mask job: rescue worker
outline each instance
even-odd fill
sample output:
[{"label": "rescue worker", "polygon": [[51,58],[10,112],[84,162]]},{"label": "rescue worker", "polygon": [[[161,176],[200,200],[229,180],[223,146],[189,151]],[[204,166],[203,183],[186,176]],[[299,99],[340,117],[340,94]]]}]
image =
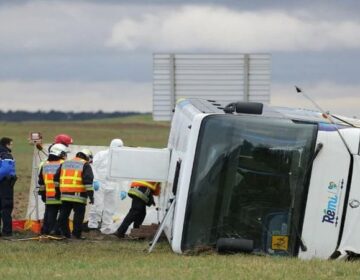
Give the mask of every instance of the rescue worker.
[{"label": "rescue worker", "polygon": [[116,233],[116,236],[120,238],[124,238],[127,230],[130,225],[134,223],[133,227],[138,229],[143,222],[145,218],[146,214],[146,206],[155,205],[153,195],[158,196],[160,192],[160,182],[142,181],[138,181],[134,181],[131,183],[131,187],[127,195],[132,198],[132,204],[130,209]]},{"label": "rescue worker", "polygon": [[60,234],[57,223],[57,218],[60,211],[61,204],[61,200],[58,198],[56,198],[55,186],[54,181],[54,176],[57,171],[66,158],[68,150],[66,146],[62,144],[55,144],[50,148],[49,155],[47,161],[41,164],[38,181],[39,187],[38,193],[45,204],[45,211],[43,221],[43,225],[40,233],[45,235],[52,234]]},{"label": "rescue worker", "polygon": [[67,147],[69,147],[70,144],[73,144],[73,140],[72,137],[66,134],[58,134],[60,135],[56,135],[54,139],[54,143],[49,146],[48,151],[50,152],[51,147],[56,144],[62,144],[66,146]]},{"label": "rescue worker", "polygon": [[[94,203],[93,185],[93,173],[90,164],[93,157],[92,152],[88,149],[82,149],[73,159],[64,161],[60,166],[54,177],[57,198],[60,198],[62,203],[60,211],[59,223],[61,234],[69,239],[72,236],[78,239],[83,239],[82,234],[82,224],[84,219],[87,201],[88,197],[90,201],[90,205]],[[68,226],[68,220],[72,210],[74,211],[73,222],[73,230],[71,235]]]},{"label": "rescue worker", "polygon": [[13,157],[11,153],[12,151],[13,139],[6,137],[0,138],[0,217],[0,229],[1,227],[1,219],[2,221],[2,231],[0,235],[5,236],[12,236],[12,214],[14,202],[14,186],[17,179],[15,171],[15,162]]},{"label": "rescue worker", "polygon": [[124,142],[120,139],[113,139],[110,144],[110,149],[99,151],[94,157],[92,166],[94,174],[94,183],[93,183],[95,191],[95,203],[90,208],[88,218],[88,230],[98,229],[100,223],[100,231],[104,234],[112,234],[116,231],[117,227],[113,220],[113,217],[116,211],[119,190],[121,189],[120,195],[121,199],[125,199],[127,193],[123,190],[125,182],[118,181],[114,182],[107,179],[107,171],[110,153],[111,148],[122,147]]},{"label": "rescue worker", "polygon": [[67,147],[71,144],[73,144],[73,140],[70,135],[64,134],[60,134],[56,136],[55,135],[54,142],[56,144],[62,144],[66,146]]}]

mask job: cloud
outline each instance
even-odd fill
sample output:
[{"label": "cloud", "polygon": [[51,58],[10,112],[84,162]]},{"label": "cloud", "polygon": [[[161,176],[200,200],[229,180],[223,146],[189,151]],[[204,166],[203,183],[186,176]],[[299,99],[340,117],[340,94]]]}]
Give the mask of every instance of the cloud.
[{"label": "cloud", "polygon": [[107,41],[107,45],[122,50],[144,49],[185,51],[194,50],[227,51],[235,51],[239,52],[248,51],[286,51],[313,50],[317,51],[328,50],[334,50],[342,48],[351,49],[360,48],[360,22],[347,20],[325,20],[307,15],[297,16],[284,11],[275,11],[267,10],[258,12],[238,11],[216,6],[184,6],[178,9],[162,12],[146,13],[140,17],[129,17],[123,18],[114,25],[111,36]]},{"label": "cloud", "polygon": [[[308,93],[325,109],[347,115],[359,115],[359,92],[358,79],[358,59],[360,51],[360,20],[357,13],[358,1],[351,0],[353,7],[337,1],[321,1],[327,8],[320,9],[319,2],[306,0],[309,6],[300,1],[276,1],[276,5],[271,1],[265,5],[256,4],[256,1],[247,1],[248,5],[242,6],[243,1],[231,0],[211,5],[206,1],[198,0],[202,5],[183,4],[180,0],[168,1],[156,1],[156,6],[146,0],[130,1],[99,1],[20,1],[0,1],[0,87],[1,109],[50,110],[128,110],[151,111],[151,55],[152,51],[209,52],[273,52],[273,73],[272,100],[274,104],[297,107],[302,105],[313,108],[304,98],[295,95],[293,85],[284,84],[292,80],[300,81]],[[328,80],[333,82],[319,82],[319,80]],[[132,80],[127,83],[118,80]]]},{"label": "cloud", "polygon": [[[204,1],[197,5],[185,4],[178,1],[158,1],[153,5],[147,5],[142,1],[107,1],[105,6],[102,1],[19,1],[17,5],[0,5],[0,51],[12,53],[39,53],[43,55],[58,53],[77,53],[77,54],[135,50],[142,49],[153,51],[169,50],[190,51],[202,50],[207,51],[234,51],[238,52],[251,51],[280,51],[354,49],[360,47],[360,21],[355,17],[333,17],[334,13],[329,16],[319,17],[315,11],[311,10],[312,6],[293,9],[290,3],[285,4],[267,5],[239,3],[235,1],[226,1],[222,5],[209,4]],[[333,1],[331,7],[321,10],[327,14],[331,11],[350,10],[342,7],[337,8]]]},{"label": "cloud", "polygon": [[101,5],[95,3],[59,1],[27,1],[17,5],[6,5],[0,6],[0,51],[14,53],[12,52],[29,53],[39,53],[43,55],[58,53],[83,53],[106,51],[104,43],[111,32],[111,27],[119,18],[136,13],[136,8],[133,6],[125,6],[115,4]]},{"label": "cloud", "polygon": [[51,110],[70,111],[125,111],[150,112],[152,109],[152,87],[150,83],[112,82],[60,82],[38,81],[33,82],[9,80],[0,82],[1,110],[22,110],[33,111],[40,110],[47,111]]},{"label": "cloud", "polygon": [[[318,82],[320,83],[308,84],[301,89],[325,111],[330,111],[331,113],[338,114],[350,117],[356,116],[360,119],[360,85],[344,85],[327,82]],[[318,109],[305,97],[302,94],[296,93],[294,85],[286,84],[273,84],[271,90],[271,104],[275,106],[283,106],[299,108],[304,108],[316,110]]]}]

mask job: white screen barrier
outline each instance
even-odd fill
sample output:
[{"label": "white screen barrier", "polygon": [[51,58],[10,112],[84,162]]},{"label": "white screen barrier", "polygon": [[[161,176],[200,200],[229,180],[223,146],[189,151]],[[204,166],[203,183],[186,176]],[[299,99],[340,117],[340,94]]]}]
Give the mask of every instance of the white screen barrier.
[{"label": "white screen barrier", "polygon": [[158,53],[153,55],[153,116],[154,120],[163,120],[169,121],[172,117],[172,111],[175,107],[176,101],[181,98],[195,98],[215,100],[221,102],[250,101],[266,103],[270,103],[270,78],[271,58],[270,54],[244,54],[240,53],[226,54],[184,54]]}]

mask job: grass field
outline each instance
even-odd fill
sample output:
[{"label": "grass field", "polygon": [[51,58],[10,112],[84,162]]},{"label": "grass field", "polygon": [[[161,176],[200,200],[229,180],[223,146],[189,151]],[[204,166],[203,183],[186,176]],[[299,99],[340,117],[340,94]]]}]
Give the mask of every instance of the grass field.
[{"label": "grass field", "polygon": [[[16,241],[0,240],[0,279],[144,279],[360,279],[360,264],[356,262],[322,261],[318,260],[302,261],[294,258],[274,257],[265,257],[246,255],[218,255],[213,252],[208,252],[197,255],[177,255],[173,253],[165,241],[160,243],[150,255],[145,252],[147,248],[147,242],[131,241],[121,241],[110,238],[108,240],[66,241],[51,241],[47,242],[29,241]],[[46,122],[0,123],[0,136],[8,136],[14,139],[14,155],[17,161],[17,170],[19,177],[16,187],[16,208],[14,216],[18,218],[24,218],[29,186],[30,182],[33,147],[28,144],[27,138],[30,131],[38,131],[43,133],[45,142],[51,142],[55,135],[61,133],[67,133],[73,136],[76,144],[93,145],[108,145],[112,138],[121,137],[126,145],[133,146],[162,147],[166,146],[169,130],[169,123],[151,122],[151,117],[147,115],[142,116],[98,121],[50,123]]]},{"label": "grass field", "polygon": [[108,146],[113,138],[121,138],[127,146],[162,147],[166,146],[169,130],[169,124],[161,122],[153,122],[150,114],[117,119],[109,119],[97,121],[69,122],[33,122],[11,123],[0,123],[0,137],[7,136],[14,139],[14,144],[13,153],[16,160],[17,167],[18,181],[16,185],[16,197],[15,201],[16,207],[14,214],[15,219],[24,217],[26,209],[24,203],[27,203],[28,197],[28,191],[31,178],[31,170],[32,158],[34,147],[28,143],[28,137],[30,132],[42,132],[44,139],[44,143],[51,143],[55,135],[62,133],[67,133],[73,137],[75,144],[82,145],[91,145]]}]

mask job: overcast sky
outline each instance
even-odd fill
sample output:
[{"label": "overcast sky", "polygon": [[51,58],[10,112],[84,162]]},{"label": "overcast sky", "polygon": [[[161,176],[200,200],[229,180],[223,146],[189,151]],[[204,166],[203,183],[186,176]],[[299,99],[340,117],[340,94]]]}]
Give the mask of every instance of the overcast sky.
[{"label": "overcast sky", "polygon": [[294,85],[299,85],[325,110],[349,116],[360,116],[360,0],[295,1],[264,0],[192,1],[129,1],[75,1],[42,1],[0,0],[0,110],[68,110],[82,111],[99,110],[108,111],[121,110],[152,111],[152,53],[158,52],[263,52],[272,54],[271,104],[313,108],[309,101],[295,93]]}]

